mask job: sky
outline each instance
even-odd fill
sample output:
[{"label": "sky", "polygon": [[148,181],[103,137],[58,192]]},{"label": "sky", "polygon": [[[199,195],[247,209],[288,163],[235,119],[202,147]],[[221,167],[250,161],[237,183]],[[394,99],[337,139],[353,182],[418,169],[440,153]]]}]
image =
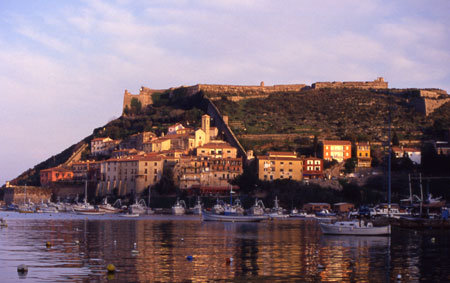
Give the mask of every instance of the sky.
[{"label": "sky", "polygon": [[263,80],[266,85],[300,83],[310,84],[319,81],[369,81],[381,76],[394,88],[427,87],[440,88],[450,92],[450,1],[380,0],[317,0],[313,1],[219,0],[180,1],[164,0],[110,0],[63,1],[55,0],[0,0],[0,7],[0,186],[30,168],[91,134],[94,129],[121,115],[124,89],[136,94],[141,86],[160,89],[200,83],[258,85]]}]

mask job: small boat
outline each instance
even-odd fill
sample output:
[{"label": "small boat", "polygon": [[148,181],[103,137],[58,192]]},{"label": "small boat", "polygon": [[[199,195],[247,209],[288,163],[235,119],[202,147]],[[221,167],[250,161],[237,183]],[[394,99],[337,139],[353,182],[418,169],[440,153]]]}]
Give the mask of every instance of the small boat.
[{"label": "small boat", "polygon": [[126,214],[122,214],[118,215],[121,217],[132,218],[141,216],[139,214],[125,213]]},{"label": "small boat", "polygon": [[263,200],[258,200],[256,197],[255,202],[255,204],[249,209],[248,214],[249,215],[264,215],[264,211],[265,207],[263,202],[261,201]]},{"label": "small boat", "polygon": [[277,197],[277,195],[274,201],[274,206],[271,210],[267,215],[272,219],[287,218],[289,217],[289,215],[284,213],[284,209],[283,208],[279,206],[279,201]]},{"label": "small boat", "polygon": [[136,203],[129,206],[129,213],[132,214],[144,214],[146,213],[148,209],[146,204],[144,200],[142,199],[138,201],[136,199]]},{"label": "small boat", "polygon": [[32,205],[26,204],[24,205],[20,205],[17,209],[18,212],[21,213],[34,213],[36,212],[35,209]]},{"label": "small boat", "polygon": [[122,209],[115,206],[117,205],[121,206],[121,202],[119,198],[113,205],[109,204],[106,197],[105,197],[102,204],[98,206],[99,210],[106,213],[111,214],[118,213],[122,212]]},{"label": "small boat", "polygon": [[268,215],[228,215],[222,215],[209,212],[203,210],[202,215],[202,220],[205,221],[212,221],[233,222],[259,222],[268,219]]},{"label": "small boat", "polygon": [[332,224],[326,223],[319,223],[321,229],[324,234],[345,235],[359,235],[363,236],[376,235],[391,235],[391,225],[376,227],[374,227],[372,223],[368,222],[367,224],[362,221],[338,221]]},{"label": "small boat", "polygon": [[105,212],[98,210],[100,209],[89,209],[85,210],[79,209],[80,210],[75,210],[75,213],[79,215],[104,215],[105,213]]},{"label": "small boat", "polygon": [[202,204],[199,197],[198,196],[196,204],[191,210],[192,213],[196,215],[201,215],[202,213]]},{"label": "small boat", "polygon": [[326,209],[322,209],[321,211],[315,213],[316,216],[319,217],[335,217],[336,215],[336,213],[330,212],[330,211]]},{"label": "small boat", "polygon": [[184,201],[185,200],[181,200],[177,199],[176,203],[172,207],[172,214],[177,215],[184,215],[186,211],[186,205]]}]

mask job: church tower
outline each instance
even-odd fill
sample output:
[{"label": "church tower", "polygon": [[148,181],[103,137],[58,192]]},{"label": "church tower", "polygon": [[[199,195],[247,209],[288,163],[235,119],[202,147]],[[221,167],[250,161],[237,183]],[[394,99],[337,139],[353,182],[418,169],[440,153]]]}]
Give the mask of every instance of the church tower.
[{"label": "church tower", "polygon": [[210,116],[206,114],[202,116],[202,124],[201,128],[205,133],[205,143],[209,143],[210,141]]}]

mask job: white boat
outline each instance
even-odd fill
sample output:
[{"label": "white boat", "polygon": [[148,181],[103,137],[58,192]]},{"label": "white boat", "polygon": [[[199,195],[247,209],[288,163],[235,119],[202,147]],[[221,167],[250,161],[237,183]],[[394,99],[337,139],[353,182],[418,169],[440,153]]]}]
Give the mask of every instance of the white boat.
[{"label": "white boat", "polygon": [[223,201],[218,199],[218,197],[216,203],[213,207],[212,210],[215,214],[222,214],[224,213],[224,209],[225,205]]},{"label": "white boat", "polygon": [[138,201],[136,199],[136,203],[129,206],[129,210],[130,214],[144,214],[148,211],[145,201],[142,199]]},{"label": "white boat", "polygon": [[79,215],[103,215],[106,213],[104,212],[103,212],[98,209],[94,208],[95,209],[88,209],[84,210],[80,209],[79,210],[75,210],[75,213]]},{"label": "white boat", "polygon": [[106,197],[105,197],[102,204],[98,206],[99,210],[105,213],[112,214],[116,213],[120,213],[122,210],[121,208],[116,207],[116,205],[119,205],[119,207],[121,206],[121,202],[119,198],[115,203],[114,204],[114,205],[109,204]]},{"label": "white boat", "polygon": [[186,205],[184,201],[185,200],[181,200],[177,199],[177,201],[172,208],[172,214],[177,215],[184,215],[186,211]]},{"label": "white boat", "polygon": [[139,214],[125,213],[126,214],[121,214],[119,215],[120,217],[133,218],[141,216]]},{"label": "white boat", "polygon": [[339,221],[331,224],[327,223],[319,223],[321,229],[324,234],[345,235],[359,235],[363,236],[374,235],[391,235],[391,229],[390,225],[386,226],[374,227],[372,223],[368,222],[367,224],[362,221]]},{"label": "white boat", "polygon": [[277,196],[276,197],[274,201],[274,206],[267,215],[272,219],[287,218],[289,217],[289,215],[284,213],[284,209],[283,208],[279,206],[279,202]]},{"label": "white boat", "polygon": [[201,215],[202,213],[202,204],[199,197],[198,196],[196,204],[191,210],[193,214],[197,215]]},{"label": "white boat", "polygon": [[202,220],[205,221],[212,221],[233,222],[259,222],[268,219],[268,216],[266,215],[222,215],[209,212],[205,211],[203,211],[202,216]]},{"label": "white boat", "polygon": [[263,200],[258,200],[256,197],[255,202],[255,204],[249,209],[248,214],[249,215],[264,215],[264,211],[265,207],[263,202],[261,201]]},{"label": "white boat", "polygon": [[326,209],[322,209],[321,211],[315,213],[316,216],[319,217],[335,217],[337,213],[331,212],[330,211]]}]

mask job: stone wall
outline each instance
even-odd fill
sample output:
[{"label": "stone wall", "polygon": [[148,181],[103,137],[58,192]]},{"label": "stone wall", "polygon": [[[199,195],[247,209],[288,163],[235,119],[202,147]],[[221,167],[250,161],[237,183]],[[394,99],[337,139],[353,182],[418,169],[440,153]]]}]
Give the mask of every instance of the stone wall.
[{"label": "stone wall", "polygon": [[25,202],[30,202],[37,204],[42,202],[40,201],[46,202],[50,200],[52,195],[52,190],[48,188],[37,187],[29,186],[13,186],[5,188],[4,200],[7,205],[13,203],[17,205],[21,205]]},{"label": "stone wall", "polygon": [[140,93],[136,95],[132,94],[126,90],[124,94],[123,108],[124,110],[127,105],[129,109],[130,107],[131,109],[131,100],[134,98],[141,102],[143,108],[144,107],[153,103],[152,96],[153,93],[158,92],[163,92],[166,90],[156,90],[150,89],[146,87],[141,87],[140,89]]},{"label": "stone wall", "polygon": [[250,96],[253,98],[262,96],[263,97],[267,97],[269,93],[280,92],[298,92],[308,86],[304,84],[279,85],[269,86],[264,86],[263,82],[258,86],[251,86],[229,85],[203,84],[198,84],[193,86],[187,87],[188,95],[192,95],[200,91],[204,91],[213,96],[216,94],[223,94],[229,96],[246,96],[244,97]]},{"label": "stone wall", "polygon": [[231,129],[228,125],[224,120],[220,112],[214,104],[209,98],[204,98],[206,99],[207,107],[207,114],[211,116],[210,117],[214,119],[215,125],[218,129],[221,134],[222,132],[227,142],[238,149],[238,155],[243,157],[245,162],[247,156],[245,150]]},{"label": "stone wall", "polygon": [[359,82],[317,82],[312,84],[312,88],[316,89],[327,88],[349,88],[370,89],[387,89],[388,87],[388,82],[384,82],[384,78],[380,77],[373,81]]}]

